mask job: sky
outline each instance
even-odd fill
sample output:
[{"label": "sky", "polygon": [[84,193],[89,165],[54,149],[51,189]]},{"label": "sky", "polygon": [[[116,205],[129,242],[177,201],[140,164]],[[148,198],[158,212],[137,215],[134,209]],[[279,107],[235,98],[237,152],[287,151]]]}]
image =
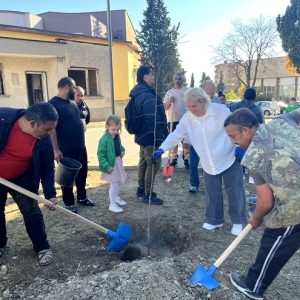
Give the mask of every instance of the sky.
[{"label": "sky", "polygon": [[[267,16],[276,16],[284,13],[286,8],[289,4],[291,0],[212,0],[208,1],[194,0],[164,0],[172,25],[180,24],[179,30],[181,37],[178,47],[181,61],[184,68],[187,72],[187,81],[189,82],[192,71],[195,77],[195,81],[199,82],[202,72],[206,73],[213,78],[214,76],[214,66],[212,62],[213,53],[212,46],[217,46],[231,29],[231,21],[235,19],[240,19],[246,22],[249,19],[260,15]],[[65,0],[61,1],[57,0],[46,1],[36,0],[0,0],[0,10],[11,10],[29,12],[36,14],[48,11],[67,12],[80,12],[106,10],[107,0]],[[135,28],[139,30],[139,25],[143,18],[143,12],[147,6],[146,0],[110,0],[110,9],[126,9]]]}]

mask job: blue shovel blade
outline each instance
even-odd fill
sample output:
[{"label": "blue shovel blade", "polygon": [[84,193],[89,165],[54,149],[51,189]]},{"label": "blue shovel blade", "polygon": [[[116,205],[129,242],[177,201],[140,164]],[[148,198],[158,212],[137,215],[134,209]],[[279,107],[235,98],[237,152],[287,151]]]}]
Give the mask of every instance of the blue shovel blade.
[{"label": "blue shovel blade", "polygon": [[109,251],[116,252],[121,252],[127,246],[128,242],[128,240],[124,238],[120,237],[116,238],[113,238],[110,243],[109,243],[107,247]]},{"label": "blue shovel blade", "polygon": [[117,228],[116,232],[114,232],[110,230],[108,230],[107,235],[108,236],[112,238],[111,242],[108,245],[108,249],[109,251],[118,252],[122,251],[127,245],[131,238],[133,233],[132,228],[128,225],[124,223],[120,223]]},{"label": "blue shovel blade", "polygon": [[198,266],[197,268],[192,275],[190,279],[190,281],[191,283],[200,285],[205,287],[209,289],[213,289],[218,287],[220,285],[219,284],[212,276],[212,275],[217,269],[218,268],[213,265],[208,271],[202,266]]},{"label": "blue shovel blade", "polygon": [[119,237],[120,236],[128,240],[129,241],[131,239],[133,232],[132,228],[128,225],[124,223],[119,223],[116,233],[117,233]]}]

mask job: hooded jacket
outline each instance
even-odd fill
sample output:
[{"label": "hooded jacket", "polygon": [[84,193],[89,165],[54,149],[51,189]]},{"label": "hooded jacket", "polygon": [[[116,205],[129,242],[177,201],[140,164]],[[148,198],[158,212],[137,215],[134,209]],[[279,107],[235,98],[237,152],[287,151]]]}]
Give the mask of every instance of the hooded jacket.
[{"label": "hooded jacket", "polygon": [[[39,185],[40,181],[41,181],[45,198],[50,199],[56,197],[56,193],[54,185],[54,153],[50,135],[42,139],[38,139],[35,145],[33,153],[33,161],[34,183],[34,193],[38,193]],[[24,109],[0,108],[0,151],[4,148],[8,140],[9,135],[12,128],[15,122],[24,115],[25,111]]]},{"label": "hooded jacket", "polygon": [[253,112],[257,118],[260,124],[264,123],[265,122],[263,114],[261,110],[258,106],[253,103],[253,101],[244,99],[245,100],[240,101],[236,103],[232,104],[230,108],[231,112],[233,112],[238,109],[243,108],[247,108]]},{"label": "hooded jacket", "polygon": [[154,145],[154,128],[156,124],[155,146],[159,147],[168,135],[167,121],[165,112],[162,100],[156,93],[155,89],[143,82],[138,84],[130,91],[130,97],[134,98],[137,106],[141,112],[144,116],[144,123],[142,128],[139,133],[135,135],[135,141],[137,144],[145,147]]}]

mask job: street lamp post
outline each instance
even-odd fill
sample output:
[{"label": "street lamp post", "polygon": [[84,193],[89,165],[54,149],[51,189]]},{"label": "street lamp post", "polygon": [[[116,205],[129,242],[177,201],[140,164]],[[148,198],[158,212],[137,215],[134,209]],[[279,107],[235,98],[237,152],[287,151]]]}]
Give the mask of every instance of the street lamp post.
[{"label": "street lamp post", "polygon": [[111,100],[111,104],[112,114],[115,114],[114,94],[114,90],[113,73],[113,69],[112,50],[112,35],[111,20],[110,1],[111,0],[107,0],[107,34],[109,50],[109,57],[110,75],[110,82]]}]

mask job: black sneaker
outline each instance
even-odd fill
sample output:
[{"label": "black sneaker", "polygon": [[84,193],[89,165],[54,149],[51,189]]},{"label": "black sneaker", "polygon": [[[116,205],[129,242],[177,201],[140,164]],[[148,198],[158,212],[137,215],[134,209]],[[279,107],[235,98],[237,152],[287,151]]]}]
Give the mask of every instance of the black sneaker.
[{"label": "black sneaker", "polygon": [[242,293],[252,299],[258,300],[262,300],[264,299],[263,296],[257,293],[251,291],[248,287],[245,282],[245,277],[235,272],[234,272],[230,274],[230,280],[234,287]]},{"label": "black sneaker", "polygon": [[143,189],[139,187],[138,186],[136,193],[136,197],[141,199],[144,198],[145,194],[145,193],[144,189]]},{"label": "black sneaker", "polygon": [[176,167],[178,164],[177,159],[173,159],[170,164],[170,166],[172,166]]},{"label": "black sneaker", "polygon": [[66,209],[70,211],[70,212],[77,213],[77,208],[73,205],[68,205],[70,206],[66,206]]},{"label": "black sneaker", "polygon": [[184,160],[184,165],[186,170],[189,170],[190,164],[189,166],[189,161],[188,160]]},{"label": "black sneaker", "polygon": [[[156,193],[152,193],[151,196],[151,204],[158,205],[163,205],[163,200],[159,198],[158,198]],[[143,201],[146,204],[150,203],[149,202],[149,194],[148,194],[144,196]]]},{"label": "black sneaker", "polygon": [[83,199],[77,200],[78,203],[84,206],[95,206],[95,203],[87,198]]}]

